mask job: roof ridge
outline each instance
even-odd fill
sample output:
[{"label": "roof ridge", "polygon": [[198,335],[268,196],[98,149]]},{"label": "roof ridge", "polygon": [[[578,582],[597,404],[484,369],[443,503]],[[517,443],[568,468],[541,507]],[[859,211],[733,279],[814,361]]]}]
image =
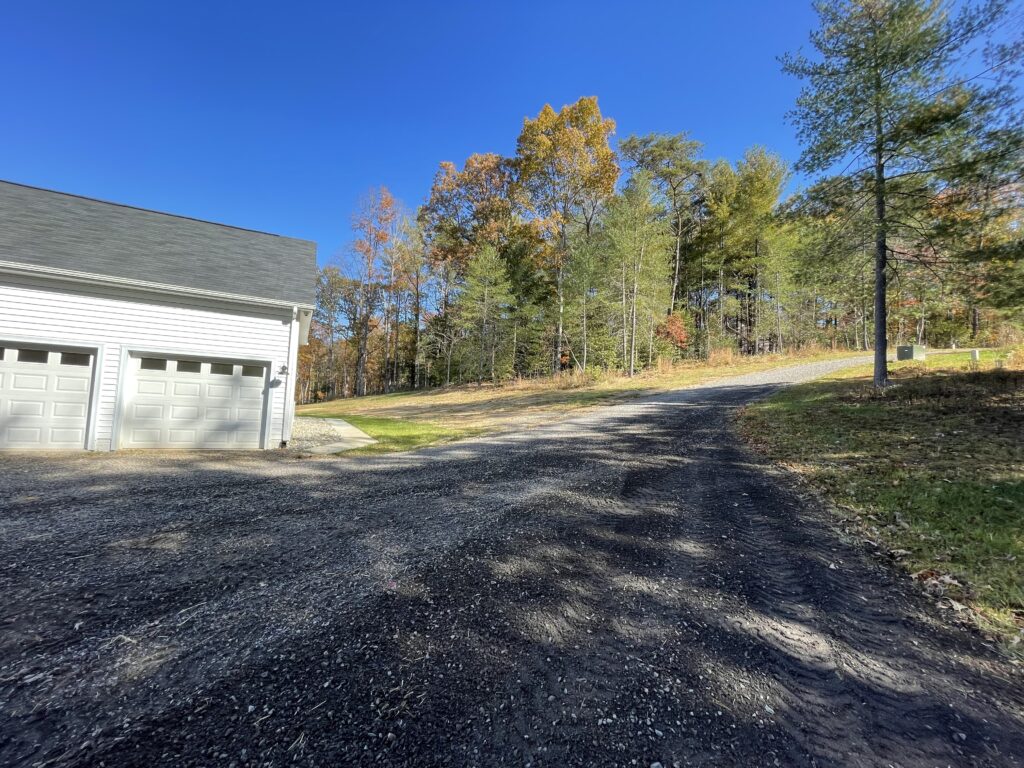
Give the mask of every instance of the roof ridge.
[{"label": "roof ridge", "polygon": [[143,212],[235,230],[302,242],[315,244],[314,241],[279,234],[220,222],[133,205],[80,194],[62,191],[4,179],[0,179],[0,183],[79,199]]}]

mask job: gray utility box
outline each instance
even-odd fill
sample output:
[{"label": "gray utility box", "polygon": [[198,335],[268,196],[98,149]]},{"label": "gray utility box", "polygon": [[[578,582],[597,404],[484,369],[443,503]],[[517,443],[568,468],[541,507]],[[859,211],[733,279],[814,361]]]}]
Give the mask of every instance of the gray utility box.
[{"label": "gray utility box", "polygon": [[897,360],[907,360],[924,361],[926,358],[926,348],[922,345],[908,345],[904,346],[897,346]]}]

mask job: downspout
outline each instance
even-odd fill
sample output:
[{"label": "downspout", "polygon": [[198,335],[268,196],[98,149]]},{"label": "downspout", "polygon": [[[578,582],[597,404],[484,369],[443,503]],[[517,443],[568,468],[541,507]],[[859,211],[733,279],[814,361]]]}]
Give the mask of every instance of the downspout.
[{"label": "downspout", "polygon": [[281,438],[279,448],[286,448],[290,434],[289,429],[294,398],[294,392],[290,392],[290,383],[292,375],[291,366],[293,355],[293,340],[296,334],[296,323],[298,319],[298,307],[294,305],[291,309],[291,319],[288,338],[288,350],[286,362],[283,368],[284,374],[284,401],[283,406]]}]

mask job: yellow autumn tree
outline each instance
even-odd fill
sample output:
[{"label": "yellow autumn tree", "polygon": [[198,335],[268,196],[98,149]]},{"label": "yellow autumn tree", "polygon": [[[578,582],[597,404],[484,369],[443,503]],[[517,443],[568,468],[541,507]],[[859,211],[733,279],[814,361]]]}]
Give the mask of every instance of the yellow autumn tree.
[{"label": "yellow autumn tree", "polygon": [[544,268],[552,277],[556,293],[557,315],[552,369],[558,370],[563,350],[564,282],[566,262],[569,254],[567,229],[572,221],[580,222],[588,235],[600,207],[613,194],[619,171],[616,155],[609,145],[609,139],[615,128],[614,121],[601,115],[596,97],[583,97],[573,104],[563,106],[558,112],[546,104],[535,119],[525,119],[518,141],[515,161],[519,181],[528,196],[531,213],[542,223],[549,240]]}]

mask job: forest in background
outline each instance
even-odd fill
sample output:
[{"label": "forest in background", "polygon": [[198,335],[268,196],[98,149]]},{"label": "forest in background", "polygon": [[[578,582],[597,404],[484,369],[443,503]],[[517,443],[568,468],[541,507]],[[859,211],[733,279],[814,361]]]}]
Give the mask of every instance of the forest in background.
[{"label": "forest in background", "polygon": [[[784,195],[793,170],[771,149],[753,145],[739,159],[711,161],[688,133],[632,135],[613,144],[615,121],[601,114],[596,96],[556,109],[547,105],[521,126],[514,155],[473,154],[461,165],[442,161],[421,206],[406,210],[384,186],[368,192],[351,220],[356,239],[345,258],[320,270],[310,343],[300,350],[299,402],[472,382],[499,382],[515,378],[614,371],[630,377],[667,359],[706,358],[720,348],[748,356],[816,348],[868,350],[878,346],[876,330],[887,345],[987,346],[1022,340],[1024,200],[1022,138],[1016,92],[1010,82],[1020,47],[986,45],[987,78],[963,78],[954,53],[997,26],[1007,4],[993,1],[953,15],[944,2],[916,0],[833,1],[816,5],[823,27],[812,36],[819,58],[785,57],[783,67],[808,83],[792,116],[807,150],[795,169],[809,173],[841,167],[795,195]],[[873,58],[862,53],[881,41]]]}]

